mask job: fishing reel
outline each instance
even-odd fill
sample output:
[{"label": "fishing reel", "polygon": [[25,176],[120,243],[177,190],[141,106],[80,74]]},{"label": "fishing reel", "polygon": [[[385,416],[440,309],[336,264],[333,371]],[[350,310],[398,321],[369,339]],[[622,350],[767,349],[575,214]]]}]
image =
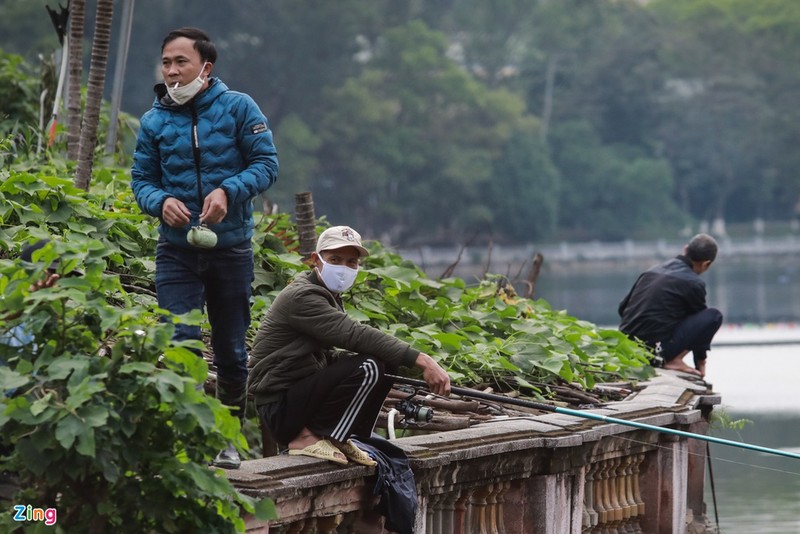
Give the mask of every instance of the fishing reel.
[{"label": "fishing reel", "polygon": [[396,409],[403,417],[402,424],[422,424],[431,422],[434,415],[433,408],[423,405],[422,402],[412,400],[417,394],[416,389],[408,397],[397,402]]}]

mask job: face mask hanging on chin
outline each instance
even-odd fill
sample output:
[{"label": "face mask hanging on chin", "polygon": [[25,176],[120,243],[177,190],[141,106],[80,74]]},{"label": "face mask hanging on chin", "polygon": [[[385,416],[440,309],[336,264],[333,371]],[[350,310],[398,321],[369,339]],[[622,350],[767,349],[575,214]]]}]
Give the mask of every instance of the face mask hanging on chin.
[{"label": "face mask hanging on chin", "polygon": [[176,82],[172,87],[167,83],[167,91],[172,100],[179,105],[182,105],[190,101],[203,87],[207,78],[202,78],[203,71],[207,63],[203,63],[199,74],[194,80],[183,86],[179,86],[179,82]]}]

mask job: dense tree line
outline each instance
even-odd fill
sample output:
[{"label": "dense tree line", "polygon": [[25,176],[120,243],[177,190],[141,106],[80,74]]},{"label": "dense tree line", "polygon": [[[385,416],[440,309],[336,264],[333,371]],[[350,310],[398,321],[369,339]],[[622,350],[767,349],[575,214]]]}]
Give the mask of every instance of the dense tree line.
[{"label": "dense tree line", "polygon": [[[281,177],[269,197],[288,211],[296,192],[312,190],[319,214],[397,244],[448,242],[476,237],[512,242],[557,239],[614,239],[671,235],[704,221],[788,220],[795,217],[800,188],[795,142],[800,126],[796,96],[800,73],[793,56],[800,38],[800,4],[793,0],[602,0],[439,0],[422,2],[411,0],[137,0],[122,108],[137,116],[150,107],[161,38],[172,27],[195,25],[210,31],[221,51],[215,71],[230,87],[250,93],[270,117],[281,159]],[[0,8],[0,48],[22,54],[34,65],[38,53],[49,55],[58,44],[41,0],[6,0]],[[7,88],[0,73],[0,128],[14,118],[18,87]],[[90,28],[94,2],[88,1],[86,28]]]}]

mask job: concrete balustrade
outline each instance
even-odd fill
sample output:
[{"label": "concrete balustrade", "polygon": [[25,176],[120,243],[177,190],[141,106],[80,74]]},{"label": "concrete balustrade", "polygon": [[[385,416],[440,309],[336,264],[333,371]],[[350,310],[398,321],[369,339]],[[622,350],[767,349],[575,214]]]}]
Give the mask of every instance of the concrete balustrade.
[{"label": "concrete balustrade", "polygon": [[[402,438],[393,441],[407,452],[415,475],[419,499],[414,532],[434,534],[627,533],[700,533],[707,530],[703,497],[706,442],[657,432],[552,413],[540,416],[498,419],[464,429]],[[244,462],[240,470],[227,472],[230,479],[244,494],[272,498],[280,518],[266,523],[247,518],[248,532],[257,533],[383,533],[383,518],[373,510],[378,498],[372,495],[375,469],[356,465],[342,467],[317,459],[281,455]],[[593,411],[617,418],[697,433],[707,433],[709,412],[720,400],[705,385],[662,370],[656,378],[634,396]]]}]

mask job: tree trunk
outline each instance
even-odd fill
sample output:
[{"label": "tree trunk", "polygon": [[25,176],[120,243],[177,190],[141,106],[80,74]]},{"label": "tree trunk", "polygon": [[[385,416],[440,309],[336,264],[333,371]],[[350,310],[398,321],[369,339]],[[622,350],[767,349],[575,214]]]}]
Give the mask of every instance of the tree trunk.
[{"label": "tree trunk", "polygon": [[78,155],[78,163],[74,180],[75,186],[88,191],[91,179],[94,152],[97,144],[97,135],[105,78],[106,67],[109,53],[113,10],[113,0],[98,0],[97,6],[95,30],[93,40],[87,91],[86,105],[81,128]]},{"label": "tree trunk", "polygon": [[311,192],[295,193],[295,200],[296,204],[295,209],[300,247],[299,251],[304,260],[308,260],[315,249],[317,237],[315,229],[316,225],[316,221],[313,198]]},{"label": "tree trunk", "polygon": [[78,152],[80,133],[81,111],[82,59],[83,51],[83,40],[85,13],[85,0],[71,0],[70,5],[68,43],[69,67],[67,102],[67,140],[68,152],[67,156],[69,160],[77,160]]}]

